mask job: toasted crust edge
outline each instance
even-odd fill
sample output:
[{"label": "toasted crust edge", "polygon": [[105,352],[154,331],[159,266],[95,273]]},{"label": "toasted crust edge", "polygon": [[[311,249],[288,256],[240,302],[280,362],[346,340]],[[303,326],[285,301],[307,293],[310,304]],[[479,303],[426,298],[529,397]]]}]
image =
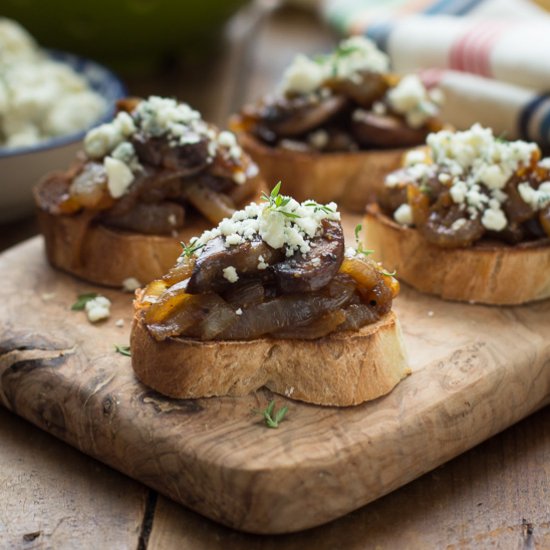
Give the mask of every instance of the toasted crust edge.
[{"label": "toasted crust edge", "polygon": [[458,249],[444,249],[428,243],[417,230],[399,225],[382,213],[374,203],[367,207],[365,219],[365,244],[370,249],[374,249],[375,258],[391,270],[396,270],[399,279],[420,291],[450,300],[497,305],[516,305],[550,298],[550,239],[517,245],[480,246]]},{"label": "toasted crust edge", "polygon": [[292,340],[264,338],[248,341],[214,341],[206,342],[182,338],[172,338],[159,342],[154,339],[144,323],[142,311],[136,310],[131,334],[132,366],[137,377],[142,383],[167,396],[175,398],[196,398],[218,396],[242,396],[265,386],[274,392],[300,401],[327,406],[346,406],[355,405],[388,394],[409,372],[400,327],[395,314],[390,312],[376,323],[364,327],[356,332],[335,333],[317,340]]},{"label": "toasted crust edge", "polygon": [[312,199],[322,203],[336,201],[345,209],[362,213],[367,203],[376,195],[383,185],[385,176],[390,172],[400,167],[402,157],[410,148],[406,148],[336,153],[311,153],[285,150],[266,146],[248,132],[238,133],[239,142],[260,168],[263,177],[269,188],[281,180],[283,193],[289,195],[300,201]]},{"label": "toasted crust edge", "polygon": [[[101,224],[93,223],[86,228],[79,257],[75,253],[75,242],[86,223],[81,214],[69,215],[54,215],[41,208],[39,202],[35,197],[37,204],[37,220],[45,241],[46,256],[52,266],[89,282],[105,286],[120,288],[126,278],[136,278],[140,283],[144,284],[161,277],[174,265],[181,251],[180,241],[188,242],[192,238],[213,227],[206,219],[197,216],[189,226],[185,226],[173,236],[149,235],[109,228]],[[251,202],[260,200],[264,188],[263,181],[259,179],[254,194],[243,201],[242,206]]]}]

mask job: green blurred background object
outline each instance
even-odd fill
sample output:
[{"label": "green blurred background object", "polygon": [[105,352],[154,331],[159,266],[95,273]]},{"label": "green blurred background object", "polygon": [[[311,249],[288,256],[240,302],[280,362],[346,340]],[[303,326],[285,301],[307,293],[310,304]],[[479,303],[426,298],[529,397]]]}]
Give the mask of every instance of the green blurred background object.
[{"label": "green blurred background object", "polygon": [[2,16],[12,18],[24,26],[42,46],[68,51],[95,59],[123,72],[130,72],[146,70],[167,56],[190,50],[195,55],[210,52],[223,23],[248,0],[16,0],[2,0]]}]

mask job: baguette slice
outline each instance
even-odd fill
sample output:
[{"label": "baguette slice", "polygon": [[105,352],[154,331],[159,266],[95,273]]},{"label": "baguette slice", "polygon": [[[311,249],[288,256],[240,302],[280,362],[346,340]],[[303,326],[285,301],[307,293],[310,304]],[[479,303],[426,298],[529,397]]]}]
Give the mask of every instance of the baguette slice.
[{"label": "baguette slice", "polygon": [[146,385],[166,395],[176,398],[197,398],[215,396],[243,396],[264,386],[277,393],[310,403],[331,406],[343,406],[356,405],[388,393],[409,373],[400,328],[396,316],[391,312],[378,321],[355,332],[334,333],[319,340],[298,340],[263,338],[250,341],[212,341],[206,342],[184,338],[170,338],[161,342],[156,341],[149,332],[143,320],[143,312],[138,309],[134,318],[131,337],[132,365],[137,377]]},{"label": "baguette slice", "polygon": [[417,230],[400,225],[380,212],[378,205],[368,205],[365,223],[366,247],[375,250],[375,258],[391,270],[395,269],[400,280],[423,292],[436,295],[449,300],[475,302],[497,305],[514,305],[550,298],[550,239],[542,239],[534,242],[511,245],[485,243],[467,248],[446,249],[428,243]]},{"label": "baguette slice", "polygon": [[87,225],[81,214],[67,216],[50,214],[39,208],[37,216],[40,228],[44,236],[48,261],[53,266],[92,283],[120,288],[124,280],[131,277],[135,278],[143,284],[161,276],[172,266],[182,250],[180,241],[187,241],[192,237],[200,234],[209,227],[207,221],[199,217],[194,224],[184,228],[175,236],[166,236],[148,235],[114,229],[100,224]]},{"label": "baguette slice", "polygon": [[[125,279],[134,278],[143,284],[160,277],[172,267],[182,250],[180,242],[185,242],[211,228],[212,224],[202,217],[196,216],[174,236],[158,235],[149,235],[110,228],[101,224],[88,224],[83,213],[72,215],[52,215],[39,206],[36,217],[45,240],[46,254],[51,265],[87,281],[101,285],[120,288]],[[255,192],[246,203],[259,200],[264,186],[260,183]]]},{"label": "baguette slice", "polygon": [[279,181],[284,182],[285,192],[299,201],[313,199],[323,204],[334,200],[342,207],[351,211],[362,212],[372,196],[376,195],[383,184],[385,176],[390,172],[400,167],[402,156],[408,149],[404,148],[353,152],[311,153],[268,147],[250,134],[243,132],[238,134],[239,142],[260,168],[264,180],[269,186]]}]

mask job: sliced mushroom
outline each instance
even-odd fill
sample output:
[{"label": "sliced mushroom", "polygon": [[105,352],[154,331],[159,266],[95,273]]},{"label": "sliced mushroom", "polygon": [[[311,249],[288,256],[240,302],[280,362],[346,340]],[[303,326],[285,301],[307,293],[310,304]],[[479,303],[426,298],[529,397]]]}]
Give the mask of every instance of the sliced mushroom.
[{"label": "sliced mushroom", "polygon": [[[207,243],[197,260],[186,291],[193,294],[211,291],[222,291],[229,287],[232,283],[224,277],[224,269],[231,267],[235,269],[239,277],[263,274],[258,269],[259,259],[261,255],[265,263],[271,264],[282,259],[283,251],[273,249],[262,240],[246,241],[240,244],[226,247],[223,237],[217,237]],[[267,276],[269,270],[264,270]]]},{"label": "sliced mushroom", "polygon": [[289,259],[274,266],[273,271],[278,286],[283,293],[306,292],[316,291],[328,284],[338,271],[342,262],[344,254],[344,238],[341,224],[336,221],[323,220],[323,234],[311,240],[311,250],[305,254],[297,253]]},{"label": "sliced mushroom", "polygon": [[327,81],[324,85],[336,94],[342,95],[351,99],[356,103],[365,108],[369,108],[377,100],[383,97],[389,86],[387,80],[383,74],[369,71],[359,72],[357,80],[335,78]]},{"label": "sliced mushroom", "polygon": [[352,133],[358,142],[363,146],[367,147],[371,146],[386,147],[408,147],[418,145],[424,142],[428,132],[427,128],[414,129],[408,126],[404,120],[395,116],[389,115],[382,115],[367,111],[360,110],[356,110],[352,116],[351,129]]},{"label": "sliced mushroom", "polygon": [[109,226],[145,234],[157,235],[168,234],[177,229],[183,227],[185,216],[184,208],[178,204],[170,202],[166,202],[154,204],[146,204],[137,202],[128,212],[118,215],[112,213],[112,209],[108,211],[102,216],[101,221]]},{"label": "sliced mushroom", "polygon": [[340,95],[332,95],[326,98],[320,98],[314,102],[307,101],[304,96],[269,104],[264,107],[260,115],[261,123],[280,137],[296,136],[312,130],[326,123],[344,109],[347,105],[347,99]]}]

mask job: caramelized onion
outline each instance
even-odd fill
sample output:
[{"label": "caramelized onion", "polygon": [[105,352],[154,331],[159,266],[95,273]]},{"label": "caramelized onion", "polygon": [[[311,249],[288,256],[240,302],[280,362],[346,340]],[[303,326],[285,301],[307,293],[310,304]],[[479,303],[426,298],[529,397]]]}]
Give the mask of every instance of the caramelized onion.
[{"label": "caramelized onion", "polygon": [[351,304],[344,309],[345,321],[337,327],[339,331],[350,330],[358,330],[367,324],[376,322],[380,317],[376,311],[372,306],[364,304]]},{"label": "caramelized onion", "polygon": [[174,285],[174,284],[184,280],[190,278],[195,264],[195,260],[194,257],[184,257],[161,278],[166,284],[168,286]]},{"label": "caramelized onion", "polygon": [[344,275],[338,274],[327,286],[317,292],[283,295],[278,298],[245,309],[236,322],[231,325],[228,329],[219,335],[219,339],[232,340],[244,340],[257,338],[283,329],[307,324],[327,313],[343,307],[350,301],[355,289],[355,284],[351,278]]},{"label": "caramelized onion", "polygon": [[[186,289],[188,281],[184,280],[174,285],[160,295],[156,302],[152,303],[150,307],[147,310],[145,318],[146,323],[149,324],[159,323],[165,320],[170,315],[182,307],[185,302],[190,300],[191,295],[186,293]],[[158,281],[160,287],[160,281]]]},{"label": "caramelized onion", "polygon": [[263,286],[260,281],[253,280],[251,281],[247,281],[233,285],[225,292],[224,297],[227,302],[237,307],[245,308],[263,302],[265,297],[265,291]]},{"label": "caramelized onion", "polygon": [[340,325],[345,322],[346,318],[344,311],[340,309],[328,313],[306,325],[286,328],[272,333],[272,336],[279,338],[292,339],[315,339],[323,337],[337,330]]},{"label": "caramelized onion", "polygon": [[191,204],[213,224],[217,224],[225,218],[231,216],[235,210],[235,205],[228,196],[214,191],[206,186],[196,182],[191,182],[185,184],[184,191],[184,196]]}]

